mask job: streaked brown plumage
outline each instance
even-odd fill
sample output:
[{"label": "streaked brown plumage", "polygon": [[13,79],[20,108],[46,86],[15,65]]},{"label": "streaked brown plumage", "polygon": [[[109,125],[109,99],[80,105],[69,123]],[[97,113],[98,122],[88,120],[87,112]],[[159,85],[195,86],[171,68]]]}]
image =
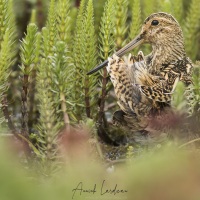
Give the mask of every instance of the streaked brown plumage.
[{"label": "streaked brown plumage", "polygon": [[[144,21],[141,32],[136,38],[110,58],[108,60],[108,64],[107,69],[111,78],[121,111],[117,111],[114,115],[114,121],[123,125],[129,129],[132,133],[135,131],[143,131],[148,129],[148,119],[152,114],[159,115],[160,111],[170,106],[172,95],[176,86],[179,81],[183,82],[187,85],[191,84],[192,63],[189,58],[186,57],[182,31],[180,26],[173,16],[169,15],[170,14],[159,12],[161,13],[155,13],[151,15]],[[152,47],[152,52],[145,57],[142,52],[139,52],[137,56],[130,55],[124,58],[119,58],[130,50],[143,43],[149,43]],[[96,68],[91,72],[93,72],[104,65]]]},{"label": "streaked brown plumage", "polygon": [[[146,19],[143,25],[141,33],[143,36],[145,42],[151,44],[153,50],[150,55],[144,57],[143,53],[139,51],[138,56],[133,56],[129,55],[129,57],[124,59],[124,60],[115,55],[111,58],[109,58],[109,62],[107,69],[110,75],[118,101],[118,103],[122,111],[119,118],[119,110],[114,116],[114,121],[117,121],[128,127],[129,130],[133,131],[144,130],[148,125],[148,117],[153,113],[157,113],[165,107],[170,105],[172,94],[178,82],[182,81],[188,86],[191,82],[191,75],[192,65],[190,60],[186,56],[181,28],[176,20],[172,16],[165,13],[155,13]],[[152,22],[156,23],[155,20],[158,21],[159,25],[152,25]]]}]

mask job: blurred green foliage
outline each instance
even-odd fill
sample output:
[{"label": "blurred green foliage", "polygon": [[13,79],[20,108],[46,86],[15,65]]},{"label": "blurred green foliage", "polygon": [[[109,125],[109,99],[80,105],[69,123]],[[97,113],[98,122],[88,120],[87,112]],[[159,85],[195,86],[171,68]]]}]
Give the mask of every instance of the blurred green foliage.
[{"label": "blurred green foliage", "polygon": [[[111,162],[108,166],[106,171],[102,164],[92,163],[90,158],[84,157],[84,160],[78,160],[74,163],[68,164],[64,164],[61,171],[52,177],[38,175],[39,168],[30,170],[22,167],[22,166],[16,158],[17,154],[13,152],[7,147],[13,143],[1,140],[0,149],[0,175],[1,179],[0,186],[0,199],[5,200],[30,200],[34,199],[51,200],[59,199],[60,200],[73,199],[77,200],[96,199],[124,199],[131,200],[135,199],[140,200],[149,200],[162,199],[169,200],[174,199],[181,200],[200,199],[199,184],[200,173],[199,170],[200,165],[199,158],[199,152],[187,152],[182,150],[178,150],[171,145],[153,153],[146,153],[140,158],[122,165],[114,165],[113,167]],[[82,184],[82,190],[93,190],[96,183],[95,194],[78,191],[74,192],[73,189],[77,188],[80,181]],[[108,193],[102,194],[107,190],[114,190],[116,186],[116,190],[125,190],[128,192],[122,193]]]}]

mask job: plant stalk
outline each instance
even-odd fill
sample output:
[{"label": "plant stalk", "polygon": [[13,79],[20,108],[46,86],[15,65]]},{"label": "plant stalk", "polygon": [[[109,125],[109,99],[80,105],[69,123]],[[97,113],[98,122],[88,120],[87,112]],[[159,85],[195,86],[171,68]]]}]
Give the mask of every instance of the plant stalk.
[{"label": "plant stalk", "polygon": [[85,104],[86,114],[88,118],[91,118],[90,103],[89,93],[89,89],[88,84],[89,84],[89,80],[87,77],[85,80]]},{"label": "plant stalk", "polygon": [[29,75],[25,74],[23,77],[22,95],[22,125],[21,123],[22,127],[22,135],[27,136],[28,136],[28,104],[27,100],[28,92],[28,87]]},{"label": "plant stalk", "polygon": [[104,116],[105,99],[106,98],[107,90],[106,92],[107,78],[107,70],[105,67],[103,70],[102,86],[102,88],[100,100],[100,106],[98,118],[98,123],[101,124],[102,124]]},{"label": "plant stalk", "polygon": [[61,92],[60,95],[61,104],[61,108],[63,113],[63,117],[66,130],[69,130],[69,126],[70,122],[69,117],[67,113],[66,101],[64,93]]}]

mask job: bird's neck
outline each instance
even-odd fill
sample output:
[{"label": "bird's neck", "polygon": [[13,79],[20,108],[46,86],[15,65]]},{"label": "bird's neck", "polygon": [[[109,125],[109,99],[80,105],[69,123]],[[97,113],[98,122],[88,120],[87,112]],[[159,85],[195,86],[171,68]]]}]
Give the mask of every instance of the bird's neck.
[{"label": "bird's neck", "polygon": [[152,44],[152,51],[150,55],[149,56],[149,65],[152,69],[154,71],[159,71],[159,68],[162,67],[162,64],[174,63],[175,62],[178,60],[181,60],[186,56],[185,51],[183,40],[182,38],[171,38],[171,42],[168,38],[168,40],[167,42],[163,41],[161,41],[155,44]]}]

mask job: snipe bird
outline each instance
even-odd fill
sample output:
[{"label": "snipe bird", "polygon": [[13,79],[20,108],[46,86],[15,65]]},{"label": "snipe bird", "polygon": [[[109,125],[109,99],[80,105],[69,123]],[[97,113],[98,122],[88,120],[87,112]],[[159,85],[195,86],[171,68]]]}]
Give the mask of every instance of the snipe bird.
[{"label": "snipe bird", "polygon": [[[159,115],[160,111],[170,106],[172,95],[178,82],[181,81],[188,85],[192,83],[191,76],[193,66],[190,60],[186,55],[181,27],[175,18],[169,14],[160,12],[150,15],[144,22],[140,34],[128,44],[116,53],[106,61],[89,72],[88,74],[92,74],[103,67],[107,65],[107,70],[110,75],[118,101],[121,110],[116,112],[113,117],[114,121],[127,127],[131,131],[143,131],[148,129],[148,117],[152,115]],[[137,56],[130,55],[127,57],[122,58],[122,56],[143,43],[149,43],[152,47],[152,52],[146,56],[140,51]]]}]

